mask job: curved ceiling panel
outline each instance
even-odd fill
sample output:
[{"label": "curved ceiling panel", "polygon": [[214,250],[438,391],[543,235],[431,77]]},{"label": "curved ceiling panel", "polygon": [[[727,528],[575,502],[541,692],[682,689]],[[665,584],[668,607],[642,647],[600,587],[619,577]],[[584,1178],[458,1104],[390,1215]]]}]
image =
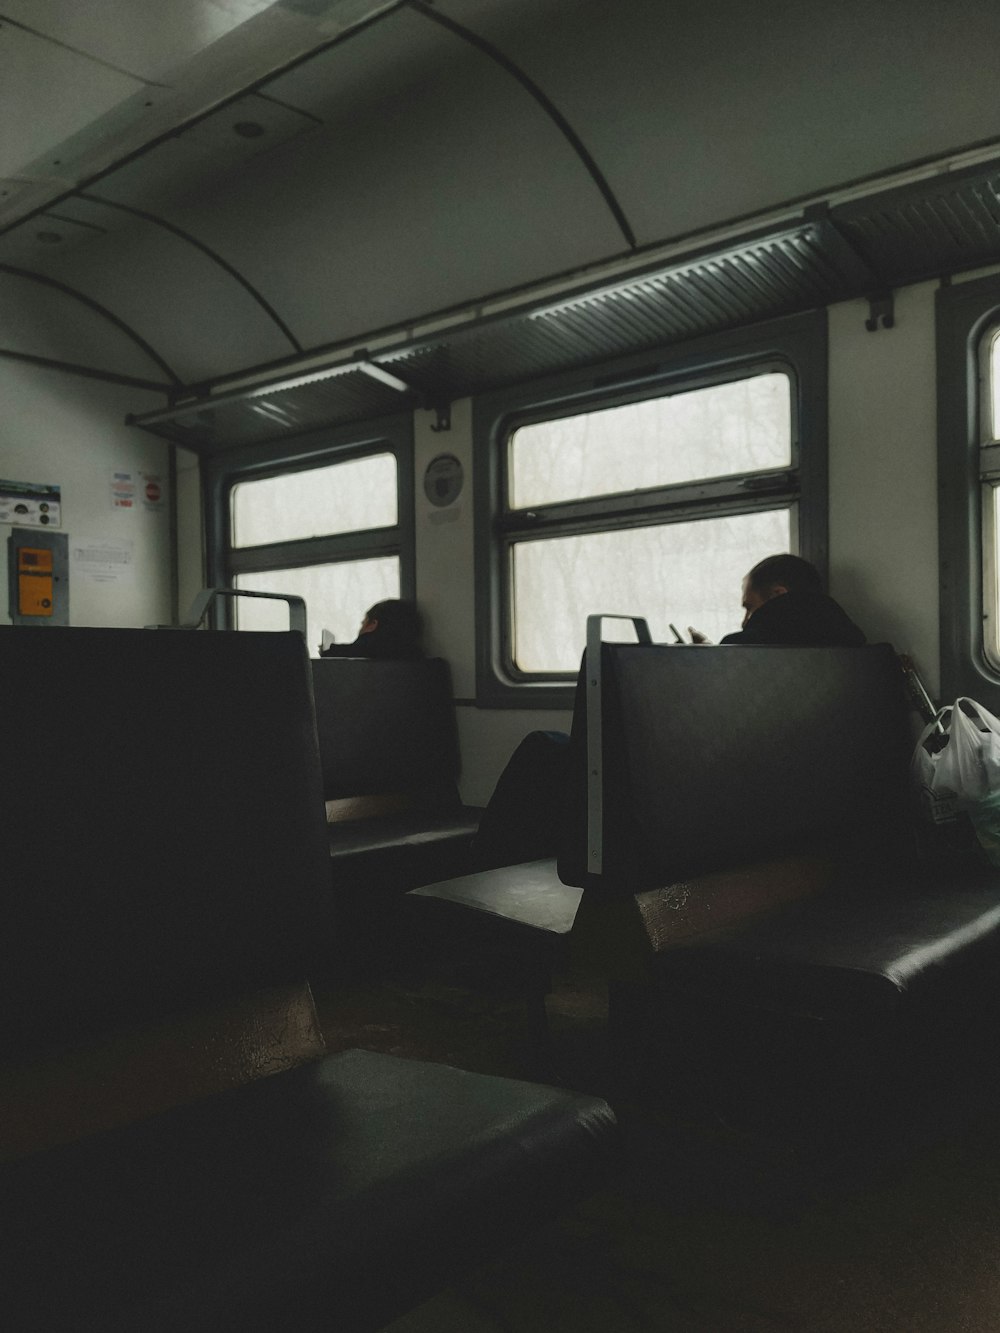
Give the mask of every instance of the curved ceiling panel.
[{"label": "curved ceiling panel", "polygon": [[[411,11],[400,11],[267,85],[267,97],[321,124],[219,174],[219,155],[213,157],[214,178],[169,204],[152,184],[159,164],[177,161],[178,145],[166,145],[95,186],[102,196],[142,206],[154,187],[163,217],[212,246],[264,293],[306,348],[347,339],[618,252],[625,244],[606,204],[564,136],[508,72],[456,37]],[[219,374],[219,356],[202,345],[198,328],[189,325],[185,339],[199,338],[194,377]],[[159,304],[165,292],[158,273],[150,271],[142,282],[145,299]],[[220,126],[216,144],[232,138],[233,112],[228,107],[211,118]],[[169,283],[173,301],[183,310],[187,299],[183,274],[174,272]],[[266,359],[244,345],[239,364]]]},{"label": "curved ceiling panel", "polygon": [[643,243],[665,240],[924,158],[933,157],[1000,136],[1000,111],[995,96],[995,53],[1000,45],[1000,9],[993,0],[882,0],[844,0],[820,7],[795,0],[732,0],[707,5],[703,0],[618,0],[579,0],[572,5],[538,4],[528,17],[496,0],[438,0],[436,9],[482,33],[539,83],[590,146]]},{"label": "curved ceiling panel", "polygon": [[[9,123],[0,137],[0,176],[16,176],[26,159],[54,152],[54,158],[47,163],[51,175],[59,177],[61,163],[57,146],[73,131],[80,119],[96,118],[142,87],[141,81],[129,73],[105,65],[97,66],[80,52],[47,41],[35,32],[5,23],[0,46],[0,84],[5,104],[11,107],[32,107],[31,117],[17,117],[17,134],[11,133]],[[60,90],[60,96],[38,99],[36,93],[40,81],[45,88]]]},{"label": "curved ceiling panel", "polygon": [[169,372],[142,348],[129,332],[93,306],[78,299],[70,292],[52,287],[33,278],[0,270],[0,353],[10,352],[33,358],[52,360],[169,386]]},{"label": "curved ceiling panel", "polygon": [[157,80],[260,11],[267,8],[273,0],[159,0],[154,4],[129,4],[112,8],[102,4],[81,4],[73,0],[3,0],[4,18],[28,27],[41,38],[48,37],[90,59],[98,59],[105,67],[125,71],[135,79]]},{"label": "curved ceiling panel", "polygon": [[[71,285],[114,313],[151,344],[185,382],[226,374],[247,365],[291,355],[296,350],[261,298],[248,291],[227,267],[186,238],[145,219],[133,218],[116,208],[80,198],[62,201],[59,215],[86,226],[89,236],[64,253],[57,245],[34,250],[30,266],[43,274]],[[38,233],[38,219],[0,239],[0,261],[10,262],[7,256],[23,244],[25,232]]]},{"label": "curved ceiling panel", "polygon": [[[201,90],[188,121],[138,151],[122,131],[118,168],[66,175],[87,183],[0,237],[0,264],[38,271],[81,291],[151,346],[149,355],[120,329],[100,343],[102,357],[121,335],[122,365],[161,358],[185,384],[215,379],[333,345],[359,348],[379,329],[398,328],[621,255],[631,244],[654,245],[895,168],[1000,138],[993,55],[1000,43],[1000,9],[993,0],[845,0],[821,7],[792,0],[571,0],[314,0],[168,0],[170,13],[186,22],[208,4],[212,24],[201,35],[131,13],[117,35],[67,0],[13,0],[17,14],[35,13],[38,33],[19,21],[0,56],[74,93],[77,79],[87,135],[135,98],[131,86],[162,72],[177,57]],[[50,292],[27,317],[25,338],[52,340],[69,360],[82,361],[92,349],[81,308],[63,324]],[[27,125],[20,148],[55,157],[54,139],[68,131],[58,96],[36,125]],[[298,35],[289,46],[273,36],[290,23]],[[0,181],[0,202],[24,183]],[[80,63],[82,48],[92,49],[89,81]],[[361,25],[344,35],[345,14]]]}]

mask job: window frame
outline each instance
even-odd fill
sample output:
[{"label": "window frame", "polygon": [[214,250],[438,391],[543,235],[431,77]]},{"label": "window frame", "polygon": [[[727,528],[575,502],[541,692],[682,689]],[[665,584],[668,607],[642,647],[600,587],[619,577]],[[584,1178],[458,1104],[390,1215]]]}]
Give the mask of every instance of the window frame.
[{"label": "window frame", "polygon": [[[990,477],[1000,483],[1000,450],[986,424],[991,417],[987,343],[991,331],[1000,329],[1000,274],[954,284],[946,281],[936,293],[936,339],[937,343],[940,653],[940,696],[947,701],[963,695],[975,697],[994,712],[1000,710],[1000,650],[992,660],[986,641],[986,628],[996,609],[986,604],[997,574],[986,566],[997,537],[989,507]],[[993,459],[983,457],[983,449],[994,444]]]},{"label": "window frame", "polygon": [[[238,574],[297,568],[396,555],[400,563],[400,596],[415,600],[414,475],[413,421],[409,413],[373,421],[322,428],[291,437],[234,449],[211,459],[206,467],[206,570],[209,586],[233,587]],[[232,490],[240,483],[347,462],[381,453],[393,453],[396,462],[397,518],[396,526],[282,541],[259,546],[235,547],[232,541]],[[213,608],[216,628],[232,628],[235,622],[230,599],[218,599]]]},{"label": "window frame", "polygon": [[[510,643],[511,547],[535,531],[550,537],[664,523],[665,517],[680,521],[777,508],[789,502],[798,549],[825,574],[828,561],[827,508],[827,315],[823,309],[632,356],[481,395],[473,404],[476,548],[477,705],[492,708],[572,708],[573,679],[563,674],[520,673],[513,662]],[[704,387],[775,369],[788,373],[791,384],[791,457],[789,467],[769,472],[745,473],[511,511],[506,508],[507,444],[514,430],[533,422]],[[606,607],[607,612],[630,612],[634,608]]]}]

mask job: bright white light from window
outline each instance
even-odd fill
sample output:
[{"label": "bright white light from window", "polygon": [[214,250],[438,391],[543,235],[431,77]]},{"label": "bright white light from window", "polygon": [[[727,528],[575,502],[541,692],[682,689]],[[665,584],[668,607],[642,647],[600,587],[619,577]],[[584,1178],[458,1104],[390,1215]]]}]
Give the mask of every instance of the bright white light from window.
[{"label": "bright white light from window", "polygon": [[234,547],[244,547],[393,526],[397,523],[397,473],[395,456],[389,452],[316,468],[242,482],[233,487],[231,495]]},{"label": "bright white light from window", "polygon": [[[392,556],[273,571],[238,574],[233,582],[238,589],[296,595],[304,598],[307,610],[307,639],[310,655],[317,656],[323,628],[331,630],[337,643],[349,643],[355,639],[365,612],[376,602],[400,596],[399,558]],[[234,600],[239,628],[243,630],[288,630],[288,607],[280,602],[260,599],[238,598]]]},{"label": "bright white light from window", "polygon": [[1000,529],[1000,486],[995,484],[990,487],[990,502],[992,513],[992,527],[989,533],[984,534],[986,566],[984,584],[986,618],[984,624],[986,654],[995,666],[1000,664],[1000,542],[996,539]]},{"label": "bright white light from window", "polygon": [[514,509],[743,473],[790,467],[791,451],[790,379],[784,373],[767,373],[728,383],[537,423],[518,428],[510,437],[509,504]]},{"label": "bright white light from window", "polygon": [[993,336],[990,353],[991,405],[991,437],[994,441],[1000,437],[1000,329]]},{"label": "bright white light from window", "polygon": [[694,626],[714,642],[741,626],[741,578],[751,567],[766,556],[790,550],[790,512],[789,508],[664,525],[520,542],[513,545],[513,655],[516,666],[524,672],[576,672],[584,646],[586,617],[595,613],[637,615],[647,618],[654,641],[671,642],[669,623],[675,624],[687,640],[687,626]]}]

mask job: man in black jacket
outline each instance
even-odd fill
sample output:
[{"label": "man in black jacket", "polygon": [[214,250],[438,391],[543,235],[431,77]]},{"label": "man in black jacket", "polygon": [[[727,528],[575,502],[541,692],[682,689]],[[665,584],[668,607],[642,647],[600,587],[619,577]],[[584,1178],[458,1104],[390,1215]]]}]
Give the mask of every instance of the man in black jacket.
[{"label": "man in black jacket", "polygon": [[[585,784],[579,751],[574,752],[568,735],[554,732],[532,732],[520,743],[502,773],[480,823],[473,845],[473,864],[477,870],[551,856],[558,849],[564,819],[576,819],[579,827],[565,840],[576,847],[584,836]],[[742,590],[743,628],[722,638],[722,645],[770,644],[827,647],[864,645],[866,637],[836,602],[823,591],[819,573],[808,561],[791,554],[778,554],[762,560],[744,577]],[[691,628],[692,643],[709,643],[705,636]]]},{"label": "man in black jacket", "polygon": [[320,657],[356,657],[387,660],[416,660],[424,656],[420,641],[422,630],[422,620],[414,603],[405,600],[391,599],[373,605],[365,614],[356,640],[347,644],[329,644],[320,650]]},{"label": "man in black jacket", "polygon": [[[742,603],[745,612],[741,630],[724,636],[720,643],[745,645],[758,644],[816,646],[861,646],[867,638],[837,603],[823,591],[819,572],[807,561],[792,554],[778,554],[762,560],[743,578]],[[691,629],[692,643],[707,643],[706,637]]]}]

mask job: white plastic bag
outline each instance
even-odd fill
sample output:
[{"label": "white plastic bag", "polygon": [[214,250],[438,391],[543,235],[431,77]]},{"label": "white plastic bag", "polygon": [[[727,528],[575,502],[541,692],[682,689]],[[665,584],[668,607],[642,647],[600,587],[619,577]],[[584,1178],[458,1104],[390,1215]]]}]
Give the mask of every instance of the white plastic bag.
[{"label": "white plastic bag", "polygon": [[922,733],[913,756],[912,771],[923,798],[925,814],[935,823],[945,822],[959,811],[967,811],[980,843],[993,863],[1000,864],[1000,720],[973,700],[962,697],[939,715],[944,731],[944,744],[938,722],[928,725]]}]

